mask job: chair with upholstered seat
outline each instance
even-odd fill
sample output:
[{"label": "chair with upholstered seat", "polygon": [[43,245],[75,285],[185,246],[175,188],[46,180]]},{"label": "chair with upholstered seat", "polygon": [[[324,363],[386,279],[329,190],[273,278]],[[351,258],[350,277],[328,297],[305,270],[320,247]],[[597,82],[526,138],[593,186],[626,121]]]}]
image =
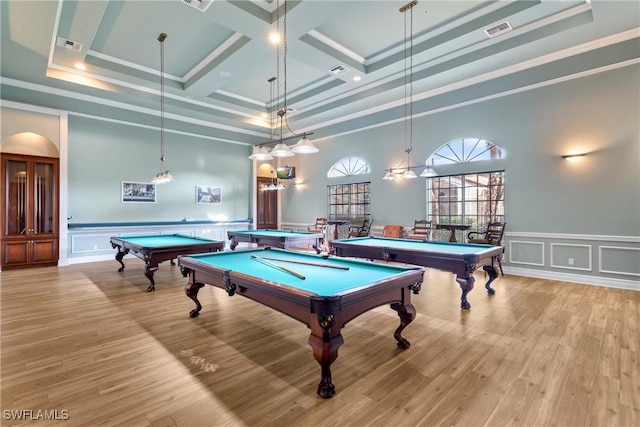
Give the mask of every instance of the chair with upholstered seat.
[{"label": "chair with upholstered seat", "polygon": [[430,220],[415,220],[413,228],[409,230],[406,237],[407,239],[422,240],[426,241],[431,239],[432,221]]},{"label": "chair with upholstered seat", "polygon": [[[484,232],[468,232],[468,243],[483,244],[488,244],[497,246],[501,246],[503,241],[504,231],[507,223],[497,222],[488,223]],[[500,256],[497,261],[502,275],[504,275],[502,268],[502,256]]]},{"label": "chair with upholstered seat", "polygon": [[372,219],[368,218],[362,219],[362,223],[358,223],[349,227],[349,238],[356,237],[365,237],[369,236],[370,230],[372,223]]},{"label": "chair with upholstered seat", "polygon": [[404,227],[400,225],[385,225],[383,229],[383,237],[396,238],[401,238],[403,235],[404,231]]}]

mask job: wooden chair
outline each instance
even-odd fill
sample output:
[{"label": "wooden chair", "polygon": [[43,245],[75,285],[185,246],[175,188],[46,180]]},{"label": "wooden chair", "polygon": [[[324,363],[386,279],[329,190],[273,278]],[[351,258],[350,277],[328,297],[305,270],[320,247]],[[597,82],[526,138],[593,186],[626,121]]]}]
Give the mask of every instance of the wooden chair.
[{"label": "wooden chair", "polygon": [[426,241],[431,239],[432,221],[430,220],[417,220],[414,222],[414,226],[407,234],[406,238],[409,239],[421,240]]},{"label": "wooden chair", "polygon": [[[307,228],[309,232],[317,233],[321,233],[325,236],[320,243],[320,250],[323,250],[325,246],[326,238],[327,222],[327,218],[321,217],[317,217],[314,224],[308,226]],[[315,245],[308,245],[308,251],[312,251],[317,252],[318,248],[315,247]]]},{"label": "wooden chair", "polygon": [[356,237],[364,237],[369,236],[371,227],[373,220],[369,218],[362,219],[362,225],[353,225],[349,227],[349,238]]},{"label": "wooden chair", "polygon": [[[506,223],[495,222],[488,223],[484,232],[468,232],[468,243],[483,244],[487,244],[499,246],[502,244]],[[497,261],[502,275],[504,275],[502,267],[502,256],[500,256]]]},{"label": "wooden chair", "polygon": [[325,234],[326,233],[327,225],[327,218],[319,217],[315,219],[317,221],[313,224],[308,226],[308,231],[310,232],[321,233]]},{"label": "wooden chair", "polygon": [[404,230],[404,227],[400,225],[385,225],[383,229],[383,237],[396,238],[401,238],[403,234]]}]

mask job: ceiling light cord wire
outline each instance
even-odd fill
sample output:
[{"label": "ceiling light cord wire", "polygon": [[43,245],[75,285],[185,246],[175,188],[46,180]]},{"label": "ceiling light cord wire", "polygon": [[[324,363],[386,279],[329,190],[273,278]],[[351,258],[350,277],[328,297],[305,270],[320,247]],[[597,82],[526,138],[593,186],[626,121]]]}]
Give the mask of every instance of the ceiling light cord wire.
[{"label": "ceiling light cord wire", "polygon": [[165,116],[165,97],[164,54],[164,38],[161,37],[160,46],[160,113],[160,142],[161,154],[160,158],[161,162],[161,172],[165,172],[164,159],[165,161],[164,144],[164,138]]},{"label": "ceiling light cord wire", "polygon": [[406,167],[404,166],[405,161],[404,156],[399,165],[391,170],[411,169],[411,160],[413,157],[414,163],[418,163],[411,153],[413,150],[413,128],[412,124],[413,112],[413,8],[418,2],[414,0],[399,9],[404,15],[404,41],[403,45],[404,59],[404,97],[405,101],[404,106],[404,139],[403,143],[406,156]]}]

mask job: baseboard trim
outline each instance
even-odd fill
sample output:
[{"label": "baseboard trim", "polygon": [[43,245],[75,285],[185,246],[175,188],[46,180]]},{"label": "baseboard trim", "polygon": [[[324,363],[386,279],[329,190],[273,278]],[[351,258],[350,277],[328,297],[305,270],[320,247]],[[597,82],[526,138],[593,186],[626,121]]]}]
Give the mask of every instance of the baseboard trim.
[{"label": "baseboard trim", "polygon": [[640,281],[611,278],[599,276],[592,276],[559,272],[504,266],[504,270],[505,274],[511,274],[519,276],[569,282],[581,284],[592,285],[631,290],[640,291]]}]

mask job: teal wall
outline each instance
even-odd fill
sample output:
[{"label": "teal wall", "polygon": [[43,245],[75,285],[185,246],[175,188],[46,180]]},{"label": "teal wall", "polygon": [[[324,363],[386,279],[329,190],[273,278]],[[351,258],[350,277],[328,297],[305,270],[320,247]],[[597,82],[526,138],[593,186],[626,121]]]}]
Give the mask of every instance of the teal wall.
[{"label": "teal wall", "polygon": [[[172,182],[157,185],[157,203],[121,203],[121,181],[148,182],[160,171],[160,136],[157,130],[75,116],[69,116],[68,214],[73,217],[71,223],[147,221],[167,220],[178,221],[188,217],[194,220],[231,220],[251,218],[250,207],[251,165],[247,158],[249,151],[248,146],[223,143],[191,136],[165,132],[165,165],[175,178]],[[222,193],[222,204],[195,204],[195,185],[220,186]]]},{"label": "teal wall", "polygon": [[[640,66],[634,65],[499,98],[414,119],[414,156],[421,164],[442,144],[460,137],[477,137],[489,140],[503,148],[505,159],[437,169],[440,174],[506,169],[506,215],[509,231],[629,236],[640,236]],[[289,187],[282,195],[282,221],[292,223],[307,223],[326,213],[326,186],[333,183],[372,181],[372,216],[377,225],[390,224],[412,225],[414,220],[425,217],[426,189],[425,179],[394,181],[383,181],[384,169],[400,164],[404,154],[403,123],[317,141],[320,153],[296,156],[285,161],[297,167],[297,176],[304,184]],[[359,156],[371,164],[371,174],[333,180],[326,177],[327,170],[340,158],[351,155]],[[589,152],[579,163],[569,163],[559,156],[574,152]]]}]

